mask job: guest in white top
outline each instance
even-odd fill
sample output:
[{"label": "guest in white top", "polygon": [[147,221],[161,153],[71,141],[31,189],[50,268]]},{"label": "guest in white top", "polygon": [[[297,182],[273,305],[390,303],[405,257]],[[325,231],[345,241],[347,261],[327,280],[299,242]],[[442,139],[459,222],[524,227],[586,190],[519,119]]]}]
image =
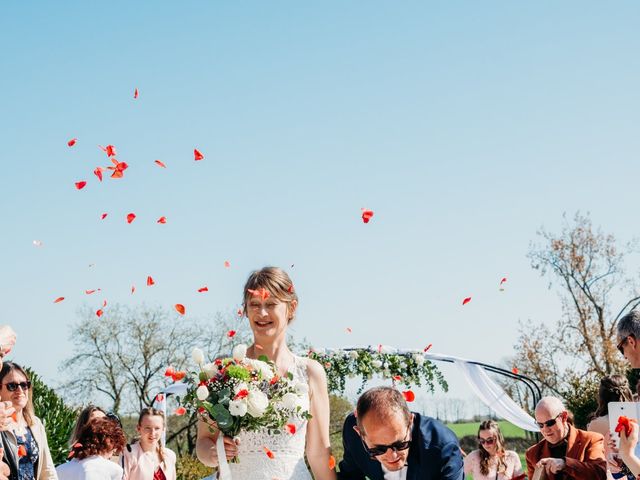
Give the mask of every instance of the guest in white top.
[{"label": "guest in white top", "polygon": [[78,440],[73,446],[70,456],[72,460],[57,467],[58,480],[121,480],[123,475],[123,469],[117,464],[109,460],[113,454],[121,452],[126,443],[126,438],[122,429],[116,421],[104,417],[91,420],[81,431]]},{"label": "guest in white top", "polygon": [[515,451],[506,451],[504,445],[504,438],[496,421],[488,420],[481,423],[478,433],[479,448],[471,452],[464,460],[464,473],[472,475],[474,480],[506,480],[520,477],[524,478],[521,461],[519,457]]},{"label": "guest in white top", "polygon": [[176,480],[176,456],[173,451],[162,446],[161,441],[165,428],[165,420],[164,413],[160,410],[149,407],[141,411],[136,429],[140,437],[139,441],[124,450],[124,480]]}]

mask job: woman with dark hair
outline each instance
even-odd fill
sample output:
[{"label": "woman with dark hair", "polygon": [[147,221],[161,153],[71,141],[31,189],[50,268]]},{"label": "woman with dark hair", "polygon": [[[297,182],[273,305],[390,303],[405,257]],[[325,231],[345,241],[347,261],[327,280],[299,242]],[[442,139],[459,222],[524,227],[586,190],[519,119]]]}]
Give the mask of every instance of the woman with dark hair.
[{"label": "woman with dark hair", "polygon": [[77,442],[73,445],[70,455],[71,461],[57,467],[58,476],[60,480],[121,480],[123,475],[123,467],[109,460],[112,455],[121,453],[126,443],[126,437],[118,423],[108,418],[104,417],[94,419],[88,422],[81,431]]},{"label": "woman with dark hair", "polygon": [[[633,395],[629,383],[626,377],[622,375],[612,375],[601,378],[598,397],[598,407],[591,417],[592,419],[587,426],[587,430],[596,432],[602,434],[605,439],[605,456],[608,458],[610,451],[609,444],[610,435],[609,428],[609,423],[608,406],[609,402],[633,402]],[[610,469],[606,474],[609,480],[613,479]]]},{"label": "woman with dark hair", "polygon": [[465,474],[472,474],[475,480],[503,480],[510,479],[523,475],[521,460],[515,451],[506,450],[504,444],[504,439],[499,427],[498,423],[492,420],[486,420],[480,424],[478,435],[478,449],[471,452],[464,460],[464,470]]},{"label": "woman with dark hair", "polygon": [[79,415],[77,419],[73,430],[71,435],[69,439],[69,447],[72,448],[75,443],[78,442],[79,436],[81,431],[87,423],[92,420],[99,418],[105,417],[107,414],[102,408],[94,405],[89,405],[82,410]]},{"label": "woman with dark hair", "polygon": [[10,402],[15,410],[15,421],[9,430],[5,430],[1,434],[5,448],[4,455],[5,462],[9,465],[11,471],[10,480],[56,480],[57,476],[47,442],[47,436],[42,422],[35,416],[33,408],[31,383],[25,370],[17,364],[12,362],[4,362],[0,371],[0,400],[4,402]]}]

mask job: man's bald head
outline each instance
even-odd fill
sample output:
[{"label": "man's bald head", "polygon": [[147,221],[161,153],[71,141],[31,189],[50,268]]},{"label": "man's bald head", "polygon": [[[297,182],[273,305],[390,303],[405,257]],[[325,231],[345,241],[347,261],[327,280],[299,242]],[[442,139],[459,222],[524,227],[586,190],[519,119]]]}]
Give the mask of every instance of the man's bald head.
[{"label": "man's bald head", "polygon": [[562,401],[556,397],[548,396],[542,398],[537,404],[535,409],[536,413],[547,413],[551,417],[558,415],[566,410],[566,409]]}]

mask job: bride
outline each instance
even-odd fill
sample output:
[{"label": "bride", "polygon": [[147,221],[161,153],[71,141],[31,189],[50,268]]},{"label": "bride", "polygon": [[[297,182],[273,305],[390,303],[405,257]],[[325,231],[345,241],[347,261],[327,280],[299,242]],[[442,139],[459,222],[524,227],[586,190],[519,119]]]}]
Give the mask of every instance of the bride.
[{"label": "bride", "polygon": [[[229,467],[234,480],[248,479],[265,480],[312,480],[304,460],[305,455],[316,480],[336,480],[336,473],[330,465],[329,408],[326,375],[320,364],[310,359],[296,356],[291,352],[286,344],[287,327],[294,317],[298,302],[290,277],[282,269],[275,267],[266,267],[251,274],[244,287],[244,311],[254,335],[254,342],[247,350],[247,357],[255,359],[264,354],[275,363],[279,375],[292,374],[294,379],[308,384],[311,420],[297,420],[295,434],[287,431],[275,435],[265,432],[241,432],[236,440],[229,437],[224,438],[225,456],[230,459],[237,455],[240,463],[231,463]],[[219,462],[216,450],[216,442],[219,432],[207,422],[199,419],[196,447],[197,458],[207,466],[217,467]]]}]

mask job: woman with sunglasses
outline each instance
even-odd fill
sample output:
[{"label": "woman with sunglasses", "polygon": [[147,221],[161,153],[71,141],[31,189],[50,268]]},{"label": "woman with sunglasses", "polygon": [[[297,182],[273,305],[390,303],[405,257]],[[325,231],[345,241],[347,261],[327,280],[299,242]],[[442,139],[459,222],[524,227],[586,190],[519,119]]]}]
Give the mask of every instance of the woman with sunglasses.
[{"label": "woman with sunglasses", "polygon": [[42,423],[34,414],[32,399],[31,383],[25,370],[17,364],[12,362],[4,362],[0,371],[0,400],[4,402],[10,401],[15,409],[15,420],[12,425],[12,429],[2,432],[2,439],[5,446],[4,458],[11,470],[11,480],[57,480],[57,476],[48,446],[46,433]]},{"label": "woman with sunglasses", "polygon": [[515,451],[505,450],[504,443],[504,439],[499,427],[498,423],[492,420],[486,420],[480,424],[478,435],[478,449],[471,452],[464,460],[464,470],[465,474],[471,474],[474,480],[509,480],[521,476],[524,478],[521,461],[519,457]]}]

